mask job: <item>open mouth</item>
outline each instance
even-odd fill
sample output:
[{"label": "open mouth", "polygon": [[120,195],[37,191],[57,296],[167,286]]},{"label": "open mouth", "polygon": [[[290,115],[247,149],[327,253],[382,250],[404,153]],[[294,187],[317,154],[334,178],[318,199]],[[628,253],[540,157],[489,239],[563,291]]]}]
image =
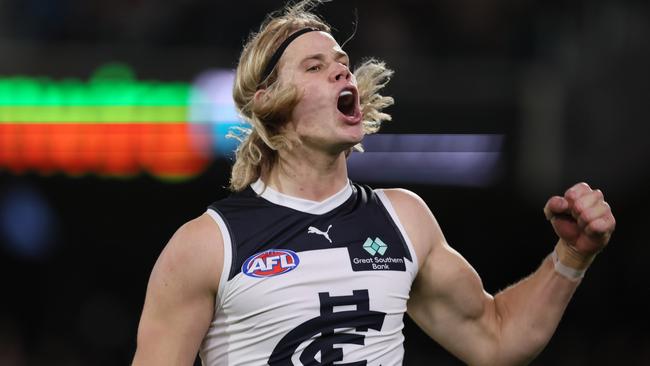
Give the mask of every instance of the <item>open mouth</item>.
[{"label": "open mouth", "polygon": [[356,96],[352,89],[345,89],[340,92],[337,103],[337,107],[340,112],[346,116],[351,117],[355,116],[356,112]]}]

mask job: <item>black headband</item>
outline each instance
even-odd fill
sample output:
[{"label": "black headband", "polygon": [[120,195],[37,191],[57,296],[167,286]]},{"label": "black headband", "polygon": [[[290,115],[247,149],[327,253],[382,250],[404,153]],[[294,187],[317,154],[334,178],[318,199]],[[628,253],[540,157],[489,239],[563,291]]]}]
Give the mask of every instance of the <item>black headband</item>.
[{"label": "black headband", "polygon": [[307,27],[308,28],[303,28],[295,32],[285,39],[276,50],[267,64],[264,71],[260,84],[265,81],[266,81],[272,72],[279,60],[290,43],[300,36],[306,33],[314,31],[319,31],[318,29]]}]

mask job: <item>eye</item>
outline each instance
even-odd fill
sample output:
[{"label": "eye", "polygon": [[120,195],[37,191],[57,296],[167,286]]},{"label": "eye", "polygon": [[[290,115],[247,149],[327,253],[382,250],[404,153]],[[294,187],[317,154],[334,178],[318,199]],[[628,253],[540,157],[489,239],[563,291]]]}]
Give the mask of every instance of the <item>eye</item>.
[{"label": "eye", "polygon": [[317,72],[321,70],[322,66],[320,65],[315,65],[310,67],[306,70],[309,72]]}]

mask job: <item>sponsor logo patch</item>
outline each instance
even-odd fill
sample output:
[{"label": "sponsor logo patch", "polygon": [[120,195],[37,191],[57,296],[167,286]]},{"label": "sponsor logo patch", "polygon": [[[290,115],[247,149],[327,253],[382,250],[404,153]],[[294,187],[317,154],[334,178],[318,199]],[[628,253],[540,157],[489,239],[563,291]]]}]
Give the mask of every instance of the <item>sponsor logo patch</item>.
[{"label": "sponsor logo patch", "polygon": [[354,271],[405,271],[405,260],[406,254],[402,246],[391,246],[378,237],[373,238],[369,237],[360,245],[353,245],[348,248],[353,272]]},{"label": "sponsor logo patch", "polygon": [[364,250],[366,250],[370,255],[374,256],[378,254],[382,256],[384,255],[388,247],[381,239],[377,237],[374,241],[370,238],[367,238],[363,245]]},{"label": "sponsor logo patch", "polygon": [[300,261],[298,254],[290,250],[284,249],[271,249],[266,251],[254,254],[244,262],[241,269],[243,273],[251,277],[261,278],[274,276],[286,273],[293,270],[299,265]]}]

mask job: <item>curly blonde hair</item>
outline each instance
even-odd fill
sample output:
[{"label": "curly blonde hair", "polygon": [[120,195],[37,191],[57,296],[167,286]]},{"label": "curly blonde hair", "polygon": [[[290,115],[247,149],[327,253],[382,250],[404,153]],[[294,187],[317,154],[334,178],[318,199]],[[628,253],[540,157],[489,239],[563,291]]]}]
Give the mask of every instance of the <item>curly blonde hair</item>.
[{"label": "curly blonde hair", "polygon": [[[262,80],[266,65],[279,45],[295,31],[308,27],[331,34],[331,27],[312,11],[317,5],[330,0],[304,0],[294,4],[289,4],[282,10],[269,14],[257,33],[252,33],[244,47],[238,63],[233,91],[233,97],[240,116],[249,124],[251,128],[236,128],[227,135],[241,141],[236,151],[236,159],[231,173],[230,186],[231,191],[241,191],[271,169],[277,158],[277,150],[291,148],[294,142],[282,134],[282,128],[299,100],[299,94],[296,87],[277,82],[278,74],[277,66],[266,79]],[[381,111],[394,103],[393,98],[380,95],[379,92],[388,82],[393,73],[384,63],[373,59],[367,59],[353,72],[356,77],[362,111],[364,132],[368,134],[377,132],[382,122],[390,120],[391,116]],[[255,95],[262,85],[266,87],[266,97],[256,100]],[[358,151],[364,151],[359,143],[353,148]]]}]

